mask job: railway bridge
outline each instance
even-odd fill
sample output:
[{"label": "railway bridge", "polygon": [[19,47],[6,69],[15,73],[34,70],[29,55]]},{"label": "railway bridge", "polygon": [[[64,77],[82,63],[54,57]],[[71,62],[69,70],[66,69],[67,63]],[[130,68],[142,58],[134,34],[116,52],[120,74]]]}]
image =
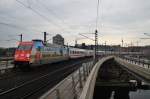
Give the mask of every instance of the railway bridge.
[{"label": "railway bridge", "polygon": [[[130,98],[129,93],[129,91],[135,91],[139,89],[149,90],[150,88],[150,64],[148,63],[143,63],[137,60],[130,59],[125,57],[112,56],[108,56],[100,59],[99,60],[94,66],[91,64],[83,64],[83,67],[79,68],[79,70],[78,70],[69,76],[49,91],[44,94],[44,95],[39,98],[42,99],[98,99],[98,97],[102,97],[104,99],[110,99],[107,97],[113,97],[114,99],[118,99],[119,95],[122,95],[122,99],[128,99]],[[109,91],[105,91],[108,90],[109,88]]]}]

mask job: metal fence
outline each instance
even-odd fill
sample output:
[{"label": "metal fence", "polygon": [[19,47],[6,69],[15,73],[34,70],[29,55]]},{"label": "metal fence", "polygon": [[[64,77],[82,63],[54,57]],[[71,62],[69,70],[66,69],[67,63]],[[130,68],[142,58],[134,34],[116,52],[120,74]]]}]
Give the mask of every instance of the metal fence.
[{"label": "metal fence", "polygon": [[3,73],[7,72],[7,70],[14,67],[12,63],[13,62],[13,58],[0,58],[0,74],[5,74]]},{"label": "metal fence", "polygon": [[81,67],[76,71],[71,74],[62,81],[52,89],[48,92],[39,98],[42,99],[77,99],[80,95],[82,91],[85,81],[86,83],[86,78],[87,78],[94,65],[93,66],[93,61],[87,63],[83,63]]},{"label": "metal fence", "polygon": [[148,62],[144,62],[146,61],[139,59],[141,58],[137,59],[131,57],[127,57],[121,56],[120,58],[124,59],[125,60],[130,63],[135,64],[142,67],[149,69],[150,69],[150,63]]}]

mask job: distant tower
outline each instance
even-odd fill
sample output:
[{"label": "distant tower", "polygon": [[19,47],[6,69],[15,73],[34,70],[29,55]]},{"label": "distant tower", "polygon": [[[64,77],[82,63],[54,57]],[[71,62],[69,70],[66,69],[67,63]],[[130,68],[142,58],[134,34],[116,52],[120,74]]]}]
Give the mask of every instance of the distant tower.
[{"label": "distant tower", "polygon": [[20,42],[22,42],[23,36],[22,34],[18,35],[20,36]]},{"label": "distant tower", "polygon": [[123,46],[123,42],[124,44],[123,38],[121,42],[122,42],[122,48]]},{"label": "distant tower", "polygon": [[75,45],[77,45],[77,40],[75,40]]},{"label": "distant tower", "polygon": [[57,35],[53,37],[53,44],[62,45],[63,47],[64,43],[64,38],[59,34],[57,34]]}]

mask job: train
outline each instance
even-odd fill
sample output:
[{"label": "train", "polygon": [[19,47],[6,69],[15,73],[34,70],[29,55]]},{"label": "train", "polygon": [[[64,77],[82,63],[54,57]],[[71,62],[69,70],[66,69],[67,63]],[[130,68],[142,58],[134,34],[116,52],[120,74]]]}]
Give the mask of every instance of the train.
[{"label": "train", "polygon": [[[81,58],[86,57],[90,57],[94,56],[94,50],[83,49],[70,47],[66,46],[57,45],[55,44],[45,43],[41,40],[37,39],[35,39],[31,41],[27,41],[19,42],[17,49],[15,50],[14,61],[14,63],[13,61],[15,67],[26,67],[24,68],[35,66],[41,65],[45,64],[54,63],[71,59]],[[139,52],[123,52],[105,51],[97,51],[97,55],[99,56],[110,55],[121,55],[119,54],[126,55],[134,55],[143,54]]]},{"label": "train", "polygon": [[37,66],[39,65],[53,63],[62,61],[66,60],[79,58],[86,57],[92,57],[94,55],[94,51],[92,50],[88,50],[84,49],[74,48],[66,46],[57,45],[55,44],[45,43],[44,44],[42,40],[34,39],[36,40],[29,41],[25,41],[19,42],[18,46],[15,52],[14,59],[14,63],[15,67],[20,67],[29,66],[29,67],[33,66]]}]

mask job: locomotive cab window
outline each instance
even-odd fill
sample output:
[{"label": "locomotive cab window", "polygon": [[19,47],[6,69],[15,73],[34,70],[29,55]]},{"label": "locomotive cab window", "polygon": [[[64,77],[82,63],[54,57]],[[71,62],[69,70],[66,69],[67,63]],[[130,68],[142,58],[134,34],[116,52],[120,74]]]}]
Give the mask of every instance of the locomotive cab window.
[{"label": "locomotive cab window", "polygon": [[18,50],[31,50],[32,46],[33,45],[19,45],[17,49]]}]

